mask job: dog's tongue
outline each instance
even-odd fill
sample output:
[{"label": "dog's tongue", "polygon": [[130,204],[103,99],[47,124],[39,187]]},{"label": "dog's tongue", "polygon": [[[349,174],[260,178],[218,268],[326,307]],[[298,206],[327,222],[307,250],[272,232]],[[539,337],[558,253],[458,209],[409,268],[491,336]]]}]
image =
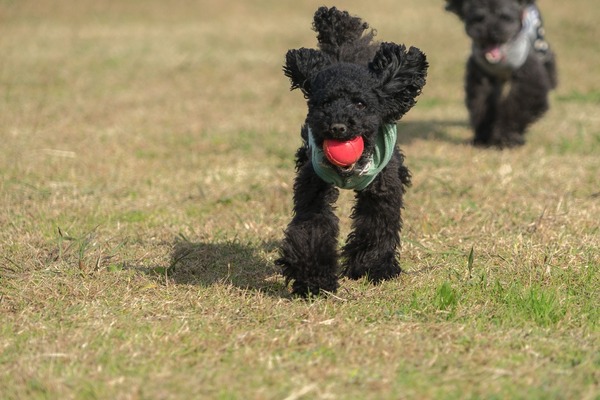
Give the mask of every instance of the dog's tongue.
[{"label": "dog's tongue", "polygon": [[485,57],[488,62],[492,64],[494,64],[499,63],[502,59],[503,55],[501,50],[499,46],[495,46],[489,48],[485,50]]}]

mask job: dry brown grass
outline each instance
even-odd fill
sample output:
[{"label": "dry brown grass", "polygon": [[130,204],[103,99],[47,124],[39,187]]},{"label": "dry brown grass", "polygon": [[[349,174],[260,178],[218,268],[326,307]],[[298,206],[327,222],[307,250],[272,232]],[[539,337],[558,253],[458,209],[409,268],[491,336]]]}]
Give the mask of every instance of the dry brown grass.
[{"label": "dry brown grass", "polygon": [[[3,398],[580,398],[597,399],[600,392],[599,307],[600,126],[597,40],[600,11],[592,0],[542,2],[549,38],[558,52],[561,81],[547,116],[531,128],[525,148],[501,152],[479,150],[464,144],[470,135],[462,102],[462,75],[468,44],[458,20],[443,11],[443,1],[368,2],[348,1],[338,5],[362,16],[378,30],[380,39],[416,45],[427,53],[431,66],[427,87],[416,108],[400,124],[400,141],[415,180],[407,196],[402,262],[409,274],[380,286],[344,280],[337,295],[307,302],[290,299],[272,260],[290,215],[293,157],[305,108],[301,94],[292,92],[280,69],[286,49],[315,45],[309,21],[319,2],[231,1],[221,2],[0,1],[0,204],[0,385]],[[339,214],[349,213],[351,193],[343,193]]]}]

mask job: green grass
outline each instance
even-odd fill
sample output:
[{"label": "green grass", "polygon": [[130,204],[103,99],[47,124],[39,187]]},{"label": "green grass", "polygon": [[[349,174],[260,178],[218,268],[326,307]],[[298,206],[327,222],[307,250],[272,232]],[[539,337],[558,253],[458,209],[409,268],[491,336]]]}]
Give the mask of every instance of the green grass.
[{"label": "green grass", "polygon": [[[551,96],[551,110],[528,131],[526,147],[508,151],[485,151],[465,144],[471,135],[463,102],[462,79],[469,45],[459,21],[438,0],[370,3],[350,1],[341,6],[371,22],[381,40],[402,42],[422,48],[431,64],[426,88],[416,107],[399,123],[399,140],[414,180],[406,196],[401,262],[406,274],[378,286],[343,279],[336,295],[306,301],[293,299],[273,261],[290,215],[295,153],[306,108],[301,94],[290,91],[281,69],[286,49],[315,46],[310,17],[320,3],[260,0],[244,2],[36,1],[0,1],[0,267],[0,397],[8,399],[181,398],[251,399],[400,399],[600,399],[600,186],[600,129],[597,74],[600,54],[595,50],[600,10],[589,0],[542,3],[549,39],[558,54],[560,86]],[[344,192],[338,204],[342,234],[348,234],[352,194]]]},{"label": "green grass", "polygon": [[592,103],[600,103],[600,91],[595,90],[587,93],[583,93],[576,91],[562,95],[557,97],[557,101],[566,102],[571,102]]}]

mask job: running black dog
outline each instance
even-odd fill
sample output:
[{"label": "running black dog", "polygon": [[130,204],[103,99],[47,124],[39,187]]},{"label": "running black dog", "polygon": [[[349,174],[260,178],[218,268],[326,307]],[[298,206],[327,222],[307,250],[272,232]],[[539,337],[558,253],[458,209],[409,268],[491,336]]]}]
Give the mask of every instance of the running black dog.
[{"label": "running black dog", "polygon": [[[291,79],[291,89],[300,89],[308,101],[308,114],[301,130],[302,144],[296,155],[297,174],[294,186],[294,216],[286,230],[280,258],[275,262],[281,266],[287,282],[292,282],[293,293],[301,296],[318,295],[322,291],[335,292],[338,287],[338,240],[339,228],[333,205],[338,196],[338,188],[355,190],[356,202],[352,215],[353,228],[341,253],[345,265],[344,273],[353,280],[365,276],[371,281],[376,282],[397,276],[401,271],[397,258],[402,223],[400,214],[405,189],[410,183],[410,173],[403,163],[404,157],[396,146],[396,122],[413,106],[424,85],[428,66],[425,55],[417,48],[394,44],[373,42],[374,31],[367,31],[368,23],[335,8],[320,7],[315,13],[313,28],[318,34],[319,50],[303,48],[287,52],[284,74]],[[349,149],[350,160],[344,162],[334,155],[333,144]]]},{"label": "running black dog", "polygon": [[466,103],[470,116],[470,121],[474,134],[474,144],[482,146],[511,147],[525,144],[524,134],[528,126],[543,115],[549,109],[548,98],[549,91],[557,86],[557,78],[555,57],[546,40],[540,13],[533,0],[446,0],[446,9],[458,15],[465,24],[466,33],[472,39],[472,53],[467,62],[466,75]]}]

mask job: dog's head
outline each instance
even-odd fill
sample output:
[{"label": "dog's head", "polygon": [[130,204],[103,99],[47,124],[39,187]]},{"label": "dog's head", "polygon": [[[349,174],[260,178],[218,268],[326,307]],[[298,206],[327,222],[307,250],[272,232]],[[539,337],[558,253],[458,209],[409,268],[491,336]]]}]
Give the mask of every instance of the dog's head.
[{"label": "dog's head", "polygon": [[291,89],[299,88],[308,100],[308,113],[306,121],[312,132],[316,145],[320,147],[325,139],[350,140],[358,136],[362,136],[365,148],[362,158],[357,162],[358,166],[368,158],[374,147],[377,133],[382,124],[392,123],[401,118],[414,104],[424,85],[428,66],[425,55],[417,48],[412,47],[407,50],[404,46],[391,43],[381,43],[374,57],[368,65],[336,62],[326,54],[318,50],[306,49],[290,50],[287,54],[283,73],[291,79]]},{"label": "dog's head", "polygon": [[534,0],[446,0],[446,9],[458,15],[464,23],[467,35],[472,39],[474,45],[479,49],[484,52],[488,49],[495,48],[510,41],[521,31],[522,25],[522,17],[526,6],[534,3]]}]

